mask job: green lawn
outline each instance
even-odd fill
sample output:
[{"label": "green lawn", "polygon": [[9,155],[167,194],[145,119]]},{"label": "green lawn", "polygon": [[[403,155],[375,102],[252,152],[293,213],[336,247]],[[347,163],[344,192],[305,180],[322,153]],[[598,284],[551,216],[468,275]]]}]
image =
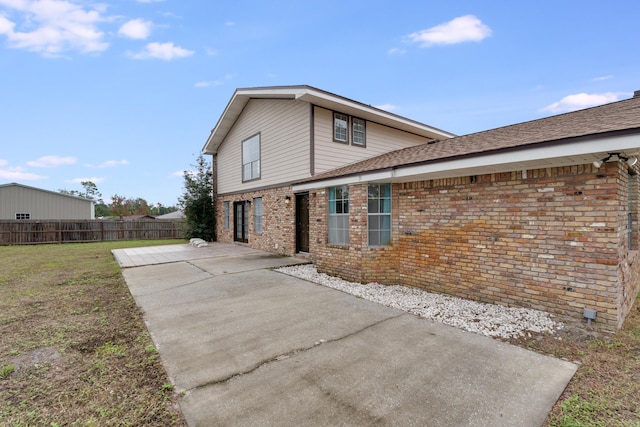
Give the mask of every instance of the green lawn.
[{"label": "green lawn", "polygon": [[176,403],[177,399],[163,369],[156,350],[146,330],[141,314],[129,292],[119,268],[110,251],[119,248],[184,243],[176,240],[143,241],[0,247],[0,426],[58,426],[67,425],[90,426],[116,425],[147,426],[186,425]]}]

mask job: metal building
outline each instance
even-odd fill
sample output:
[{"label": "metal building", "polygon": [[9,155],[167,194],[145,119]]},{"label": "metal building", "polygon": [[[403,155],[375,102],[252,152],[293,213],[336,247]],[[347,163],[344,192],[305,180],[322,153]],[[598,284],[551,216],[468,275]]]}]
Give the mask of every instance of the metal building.
[{"label": "metal building", "polygon": [[88,220],[95,219],[94,202],[87,199],[14,183],[0,185],[0,220]]}]

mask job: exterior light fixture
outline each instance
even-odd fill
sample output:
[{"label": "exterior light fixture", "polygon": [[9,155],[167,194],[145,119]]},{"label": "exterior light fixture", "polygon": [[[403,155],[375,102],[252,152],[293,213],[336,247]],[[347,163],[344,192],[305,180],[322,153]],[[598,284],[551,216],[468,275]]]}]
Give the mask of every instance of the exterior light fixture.
[{"label": "exterior light fixture", "polygon": [[291,197],[287,195],[286,197],[285,195],[284,201],[285,199],[285,204],[287,204],[288,205],[291,201]]},{"label": "exterior light fixture", "polygon": [[636,157],[629,158],[629,157],[623,155],[619,152],[615,152],[611,153],[608,153],[607,157],[606,157],[601,160],[597,160],[592,163],[594,167],[599,168],[605,163],[615,156],[620,160],[625,161],[630,167],[635,165],[638,161],[638,158]]}]

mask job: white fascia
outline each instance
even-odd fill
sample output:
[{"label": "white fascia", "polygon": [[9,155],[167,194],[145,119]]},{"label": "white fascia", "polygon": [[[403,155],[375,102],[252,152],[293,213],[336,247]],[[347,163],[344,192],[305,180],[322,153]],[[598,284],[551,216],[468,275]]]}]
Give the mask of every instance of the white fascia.
[{"label": "white fascia", "polygon": [[409,182],[413,180],[421,180],[519,170],[530,168],[539,168],[559,166],[567,166],[575,164],[588,164],[595,160],[601,159],[611,152],[620,152],[631,157],[640,155],[640,134],[603,138],[596,138],[585,141],[569,142],[552,146],[545,146],[528,148],[517,151],[501,152],[477,156],[456,158],[413,166],[399,166],[395,168],[369,172],[306,183],[291,186],[294,192],[306,191],[319,188],[371,182]]}]

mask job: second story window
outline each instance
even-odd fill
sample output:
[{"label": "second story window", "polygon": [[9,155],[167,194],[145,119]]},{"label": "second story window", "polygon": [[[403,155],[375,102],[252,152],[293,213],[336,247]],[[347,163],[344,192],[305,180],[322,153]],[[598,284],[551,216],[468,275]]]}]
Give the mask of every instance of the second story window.
[{"label": "second story window", "polygon": [[334,140],[340,142],[348,143],[348,121],[349,119],[347,115],[342,114],[338,113],[334,113]]},{"label": "second story window", "polygon": [[366,144],[366,129],[365,120],[353,117],[352,122],[352,145],[365,146]]},{"label": "second story window", "polygon": [[242,142],[242,178],[243,182],[261,178],[260,177],[260,135],[259,133]]},{"label": "second story window", "polygon": [[334,112],[333,115],[333,141],[347,144],[351,143],[351,145],[362,147],[366,147],[366,120],[340,113]]}]

